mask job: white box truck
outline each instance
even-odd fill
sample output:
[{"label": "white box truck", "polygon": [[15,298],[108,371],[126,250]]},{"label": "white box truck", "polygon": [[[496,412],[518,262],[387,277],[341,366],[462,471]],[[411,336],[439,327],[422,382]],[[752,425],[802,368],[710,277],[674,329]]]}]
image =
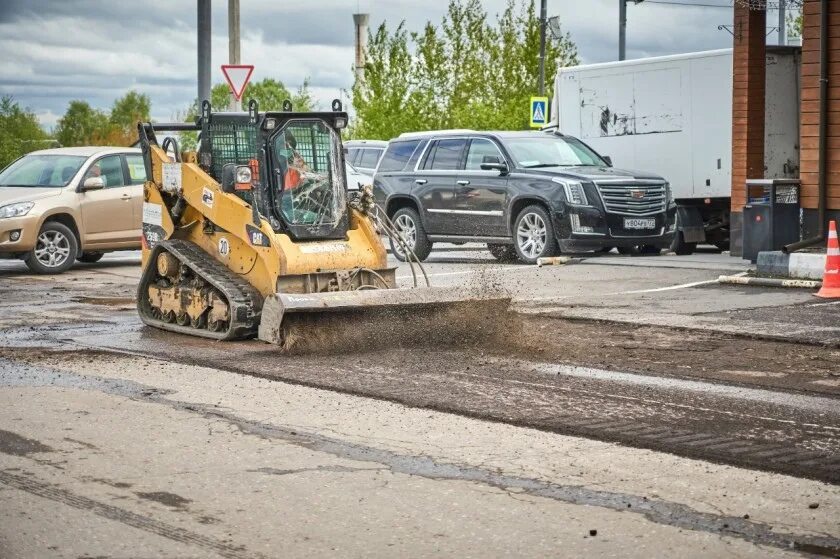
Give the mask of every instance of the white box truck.
[{"label": "white box truck", "polygon": [[[731,190],[745,185],[733,185],[731,179],[733,78],[733,55],[731,49],[719,50],[625,61],[559,68],[555,81],[551,128],[580,139],[621,168],[640,169],[664,176],[669,182],[678,206],[678,231],[672,247],[678,254],[691,254],[698,243],[714,244],[722,250],[729,249]],[[799,47],[768,47],[767,54],[765,145],[765,178],[799,178],[799,74],[801,51]]]}]

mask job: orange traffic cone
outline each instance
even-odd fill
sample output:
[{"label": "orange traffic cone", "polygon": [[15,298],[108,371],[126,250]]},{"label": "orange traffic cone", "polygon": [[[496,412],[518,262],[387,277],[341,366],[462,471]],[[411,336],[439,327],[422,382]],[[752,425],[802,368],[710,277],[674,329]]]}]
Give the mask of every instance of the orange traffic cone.
[{"label": "orange traffic cone", "polygon": [[821,289],[815,296],[826,298],[840,298],[840,244],[838,244],[838,236],[835,221],[830,221],[829,226],[825,270],[823,280],[823,284]]}]

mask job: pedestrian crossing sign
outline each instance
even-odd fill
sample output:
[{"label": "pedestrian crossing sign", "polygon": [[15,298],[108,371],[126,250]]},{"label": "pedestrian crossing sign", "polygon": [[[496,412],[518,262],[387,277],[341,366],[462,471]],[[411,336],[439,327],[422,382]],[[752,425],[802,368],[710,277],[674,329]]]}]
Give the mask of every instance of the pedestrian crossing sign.
[{"label": "pedestrian crossing sign", "polygon": [[530,126],[533,128],[539,128],[545,126],[548,122],[548,97],[531,97],[530,102]]}]

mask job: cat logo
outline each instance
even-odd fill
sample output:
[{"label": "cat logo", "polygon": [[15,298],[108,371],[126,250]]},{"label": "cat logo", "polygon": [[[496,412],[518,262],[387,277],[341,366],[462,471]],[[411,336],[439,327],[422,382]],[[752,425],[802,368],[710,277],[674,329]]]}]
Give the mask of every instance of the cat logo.
[{"label": "cat logo", "polygon": [[259,247],[267,247],[271,246],[268,236],[259,229],[251,225],[246,224],[246,230],[247,236],[252,246]]}]

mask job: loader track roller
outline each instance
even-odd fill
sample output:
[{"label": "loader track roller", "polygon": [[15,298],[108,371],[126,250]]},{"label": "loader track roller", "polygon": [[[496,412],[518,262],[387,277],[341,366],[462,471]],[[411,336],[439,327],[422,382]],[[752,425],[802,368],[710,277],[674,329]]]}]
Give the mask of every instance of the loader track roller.
[{"label": "loader track roller", "polygon": [[179,333],[221,340],[231,340],[253,338],[257,333],[263,301],[259,292],[246,281],[216,260],[192,242],[172,239],[158,243],[151,252],[138,286],[137,305],[141,320],[147,325]]}]

